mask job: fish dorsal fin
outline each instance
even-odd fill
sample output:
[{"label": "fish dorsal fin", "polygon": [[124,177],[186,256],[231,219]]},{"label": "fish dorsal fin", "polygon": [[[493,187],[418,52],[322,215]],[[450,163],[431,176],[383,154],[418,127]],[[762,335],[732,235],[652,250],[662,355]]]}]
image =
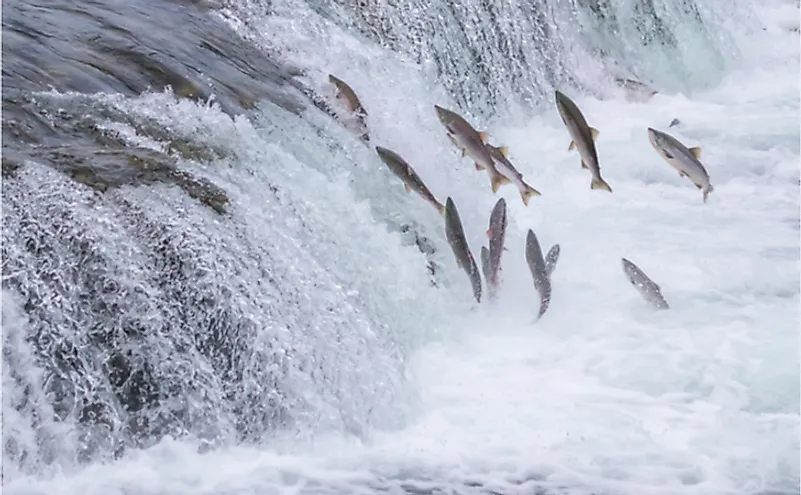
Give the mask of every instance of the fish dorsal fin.
[{"label": "fish dorsal fin", "polygon": [[498,150],[502,156],[507,157],[508,157],[508,147],[506,146],[500,146],[502,147],[498,147]]},{"label": "fish dorsal fin", "polygon": [[699,147],[691,147],[693,148],[689,148],[689,151],[697,158],[695,159],[700,159],[701,155],[701,148]]},{"label": "fish dorsal fin", "polygon": [[478,134],[482,142],[482,143],[486,144],[488,140],[489,134],[485,131],[480,131],[482,132],[478,132]]},{"label": "fish dorsal fin", "polygon": [[590,127],[590,129],[593,141],[596,141],[599,134],[599,132],[596,128]]}]

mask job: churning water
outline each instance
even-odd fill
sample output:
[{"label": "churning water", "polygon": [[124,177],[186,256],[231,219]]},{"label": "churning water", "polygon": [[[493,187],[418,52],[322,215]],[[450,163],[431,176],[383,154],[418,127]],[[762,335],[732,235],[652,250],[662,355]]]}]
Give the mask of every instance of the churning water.
[{"label": "churning water", "polygon": [[[233,115],[213,100],[176,99],[178,88],[125,95],[110,91],[31,91],[4,97],[3,272],[3,489],[12,494],[355,494],[360,493],[799,494],[799,8],[798,3],[643,0],[502,2],[249,0],[208,7],[199,15],[229,27],[260,52],[303,72],[294,79],[326,97],[329,72],[351,84],[369,113],[370,146],[314,107],[292,112],[279,96],[258,99],[246,115]],[[476,259],[497,197],[507,198],[509,218],[500,295],[477,305],[445,239],[442,217],[386,170],[372,146],[392,148],[411,163],[438,199],[454,198]],[[13,99],[46,116],[31,149],[43,149],[51,128],[116,144],[138,157],[139,174],[99,189],[87,176],[119,174],[68,143],[24,158],[6,175],[6,144],[18,138],[6,104]],[[511,160],[541,195],[524,207],[513,185],[492,194],[487,176],[454,150],[434,112],[434,104],[459,110],[496,145],[508,145]],[[598,134],[601,171],[615,192],[592,191],[553,102],[554,88],[571,95]],[[689,146],[700,146],[715,189],[707,200],[658,156],[647,140],[647,127],[668,131]],[[528,228],[534,230],[545,247],[561,244],[549,311],[535,323],[538,301],[522,249]],[[173,4],[163,12],[140,7],[141,20],[125,30],[148,32],[154,43],[185,39],[189,28],[168,16],[196,5]],[[659,284],[672,309],[654,312],[628,284],[620,258],[631,259]],[[660,92],[647,102],[629,102],[612,81],[616,75],[650,81]],[[175,156],[176,172],[145,181],[150,153]],[[209,62],[202,77],[236,80],[230,73]],[[86,2],[78,7],[88,17],[112,7]],[[224,209],[204,191],[213,186],[228,198]],[[26,62],[57,80],[59,76],[34,57]],[[52,163],[80,161],[70,177]],[[178,143],[197,150],[176,154]]]}]

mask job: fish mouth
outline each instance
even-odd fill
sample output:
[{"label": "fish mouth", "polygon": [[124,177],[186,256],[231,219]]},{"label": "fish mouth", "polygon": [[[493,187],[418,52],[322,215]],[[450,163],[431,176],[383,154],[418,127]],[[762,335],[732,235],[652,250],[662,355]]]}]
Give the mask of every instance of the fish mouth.
[{"label": "fish mouth", "polygon": [[648,134],[649,140],[653,146],[661,148],[663,147],[661,143],[662,139],[658,131],[648,126]]}]

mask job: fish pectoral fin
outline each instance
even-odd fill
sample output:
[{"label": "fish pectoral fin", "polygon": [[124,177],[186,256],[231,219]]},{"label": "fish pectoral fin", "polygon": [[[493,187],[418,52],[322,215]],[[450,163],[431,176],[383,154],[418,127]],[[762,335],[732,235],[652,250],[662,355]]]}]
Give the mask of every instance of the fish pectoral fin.
[{"label": "fish pectoral fin", "polygon": [[664,156],[668,159],[672,159],[675,157],[672,154],[665,150],[663,150],[664,154]]},{"label": "fish pectoral fin", "polygon": [[689,148],[689,150],[695,157],[695,158],[700,160],[701,156],[701,148],[699,147],[691,147],[693,148]]},{"label": "fish pectoral fin", "polygon": [[508,157],[508,147],[506,146],[502,146],[498,148],[498,150],[501,154],[502,156],[507,157]]},{"label": "fish pectoral fin", "polygon": [[699,188],[699,190],[702,189],[702,186],[697,184],[695,184],[698,190]]},{"label": "fish pectoral fin", "polygon": [[489,134],[485,131],[480,131],[482,132],[478,132],[478,135],[481,140],[483,144],[486,144],[488,140],[489,136]]},{"label": "fish pectoral fin", "polygon": [[498,193],[497,192],[501,185],[501,183],[500,179],[496,177],[496,178],[491,179],[491,188],[493,192],[494,193]]},{"label": "fish pectoral fin", "polygon": [[588,167],[584,161],[582,159],[581,164],[582,169],[588,169]]},{"label": "fish pectoral fin", "polygon": [[689,178],[689,177],[684,171],[680,171],[678,172],[680,177],[685,177]]},{"label": "fish pectoral fin", "polygon": [[475,166],[476,170],[480,171],[484,169],[483,168],[478,162],[475,162]]},{"label": "fish pectoral fin", "polygon": [[461,156],[463,159],[466,155],[466,150],[467,149],[463,148],[461,150]]},{"label": "fish pectoral fin", "polygon": [[596,141],[599,134],[599,132],[596,128],[590,127],[590,130],[593,141]]},{"label": "fish pectoral fin", "polygon": [[406,183],[404,183],[404,187],[407,193],[411,193],[412,191],[411,187]]},{"label": "fish pectoral fin", "polygon": [[569,147],[568,146],[568,151],[571,151],[576,148],[575,142],[573,141],[571,141]]}]

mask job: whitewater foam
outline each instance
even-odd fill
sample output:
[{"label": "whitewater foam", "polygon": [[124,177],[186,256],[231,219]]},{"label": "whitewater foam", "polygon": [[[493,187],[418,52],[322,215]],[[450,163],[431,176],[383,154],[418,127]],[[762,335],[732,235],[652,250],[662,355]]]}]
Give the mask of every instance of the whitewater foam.
[{"label": "whitewater foam", "polygon": [[[646,104],[571,95],[600,135],[597,142],[602,172],[615,193],[593,191],[554,107],[526,120],[524,125],[482,122],[495,145],[508,145],[511,160],[529,183],[544,194],[525,207],[511,185],[498,192],[507,199],[509,223],[499,299],[495,305],[472,306],[469,285],[456,267],[433,209],[381,172],[374,151],[324,117],[308,117],[330,137],[327,148],[304,144],[312,134],[304,124],[270,124],[286,116],[265,106],[253,124],[189,102],[173,103],[169,95],[147,95],[135,100],[105,99],[130,111],[161,119],[178,131],[239,147],[241,162],[223,170],[197,164],[193,172],[211,179],[233,193],[236,215],[259,216],[261,199],[242,177],[291,185],[291,196],[311,222],[332,224],[346,218],[327,241],[344,242],[355,251],[352,259],[340,260],[322,244],[314,253],[339,268],[340,281],[352,270],[375,277],[363,287],[401,278],[366,303],[402,318],[403,345],[411,351],[407,402],[415,405],[390,424],[356,437],[325,433],[300,438],[287,434],[262,447],[229,446],[202,454],[194,441],[167,439],[146,450],[132,451],[120,460],[46,478],[20,475],[4,487],[10,493],[118,494],[373,493],[535,493],[694,494],[799,493],[799,443],[798,303],[799,291],[799,125],[798,36],[775,27],[793,6],[764,12],[767,30],[754,36],[743,67],[729,75],[718,87],[688,95],[663,92]],[[484,232],[495,200],[486,176],[455,154],[432,110],[446,97],[408,63],[349,40],[345,45],[365,59],[386,57],[386,64],[348,69],[350,52],[341,46],[310,61],[330,70],[333,57],[370,112],[374,143],[389,146],[412,163],[437,197],[455,197],[474,256],[486,240]],[[669,132],[688,146],[699,146],[715,190],[703,205],[700,192],[677,174],[650,147],[645,130],[649,125]],[[440,247],[443,288],[416,295],[411,287],[428,287],[422,255],[371,224],[377,220],[415,218]],[[551,307],[536,324],[537,299],[524,259],[523,241],[528,228],[534,229],[545,249],[558,242],[563,250],[554,274]],[[660,285],[672,310],[654,312],[629,285],[619,264],[621,256],[633,260]],[[683,125],[668,130],[669,121],[678,116]]]}]

